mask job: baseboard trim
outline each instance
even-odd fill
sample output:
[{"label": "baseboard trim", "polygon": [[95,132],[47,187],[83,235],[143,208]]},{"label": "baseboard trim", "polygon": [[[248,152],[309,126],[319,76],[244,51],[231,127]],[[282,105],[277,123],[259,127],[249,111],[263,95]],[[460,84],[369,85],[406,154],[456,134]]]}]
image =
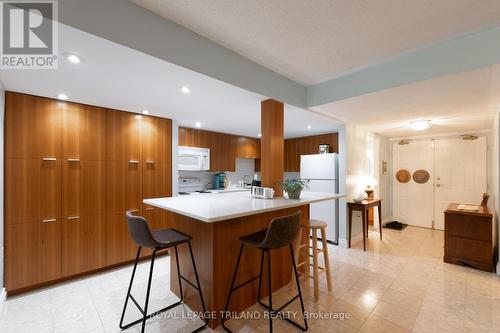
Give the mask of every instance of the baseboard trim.
[{"label": "baseboard trim", "polygon": [[338,245],[339,247],[344,248],[348,248],[348,241],[347,239],[343,239],[339,238]]},{"label": "baseboard trim", "polygon": [[0,314],[2,313],[5,301],[6,301],[6,289],[4,288],[3,287],[0,293]]}]

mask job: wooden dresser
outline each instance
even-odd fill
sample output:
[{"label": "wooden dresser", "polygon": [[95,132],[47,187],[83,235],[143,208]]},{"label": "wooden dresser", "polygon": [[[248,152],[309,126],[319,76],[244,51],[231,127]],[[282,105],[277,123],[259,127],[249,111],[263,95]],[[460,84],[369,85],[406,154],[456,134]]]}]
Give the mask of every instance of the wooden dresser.
[{"label": "wooden dresser", "polygon": [[497,249],[496,236],[496,228],[493,222],[492,214],[488,208],[480,206],[478,211],[466,211],[458,209],[458,204],[451,203],[445,212],[445,237],[444,244],[445,248],[444,255],[444,262],[461,265],[464,265],[490,272],[495,271]]}]

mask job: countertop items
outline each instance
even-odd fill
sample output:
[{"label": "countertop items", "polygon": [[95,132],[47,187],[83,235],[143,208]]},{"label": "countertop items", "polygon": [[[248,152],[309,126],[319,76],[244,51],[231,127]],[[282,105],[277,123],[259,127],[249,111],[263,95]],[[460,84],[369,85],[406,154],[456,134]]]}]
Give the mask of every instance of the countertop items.
[{"label": "countertop items", "polygon": [[193,196],[184,196],[164,198],[147,199],[143,200],[145,204],[167,210],[205,222],[210,223],[250,215],[293,207],[301,206],[312,203],[341,198],[346,196],[343,194],[327,194],[311,192],[304,192],[299,200],[291,200],[285,197],[275,198],[271,200],[265,200],[252,197],[248,191],[243,192],[221,193],[211,193]]}]

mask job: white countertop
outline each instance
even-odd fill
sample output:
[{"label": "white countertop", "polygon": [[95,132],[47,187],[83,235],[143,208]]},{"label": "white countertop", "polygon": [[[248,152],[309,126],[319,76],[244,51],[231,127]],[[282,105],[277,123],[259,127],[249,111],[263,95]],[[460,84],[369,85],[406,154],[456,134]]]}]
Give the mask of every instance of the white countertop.
[{"label": "white countertop", "polygon": [[329,194],[309,192],[302,192],[300,200],[291,200],[284,197],[272,199],[265,199],[253,198],[249,192],[226,192],[224,193],[209,193],[192,196],[190,195],[165,198],[145,199],[144,203],[148,205],[167,210],[205,222],[209,223],[276,210],[299,206],[312,203],[329,200],[337,199],[347,196],[343,194]]}]

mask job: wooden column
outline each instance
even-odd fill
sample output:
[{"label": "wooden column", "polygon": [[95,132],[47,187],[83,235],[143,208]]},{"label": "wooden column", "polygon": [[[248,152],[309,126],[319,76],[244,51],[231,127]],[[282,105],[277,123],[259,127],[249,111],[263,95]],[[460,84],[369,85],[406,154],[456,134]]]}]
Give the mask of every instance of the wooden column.
[{"label": "wooden column", "polygon": [[262,186],[267,187],[272,187],[275,192],[275,197],[281,197],[283,193],[278,183],[283,180],[284,170],[284,104],[273,99],[269,99],[261,102],[261,131],[262,135],[261,144],[261,172]]}]

